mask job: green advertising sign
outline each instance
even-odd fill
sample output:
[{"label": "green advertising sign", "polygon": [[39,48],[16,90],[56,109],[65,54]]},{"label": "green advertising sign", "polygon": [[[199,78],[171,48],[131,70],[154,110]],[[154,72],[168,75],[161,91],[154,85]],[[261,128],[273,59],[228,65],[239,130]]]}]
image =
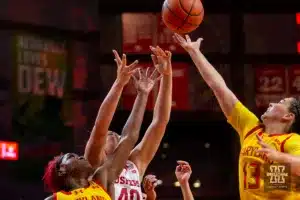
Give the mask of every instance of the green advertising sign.
[{"label": "green advertising sign", "polygon": [[58,38],[48,37],[43,37],[38,35],[26,33],[18,33],[14,39],[15,58],[14,58],[12,90],[13,92],[13,109],[14,113],[13,117],[14,123],[13,122],[14,136],[21,140],[31,142],[44,140],[51,141],[60,141],[68,135],[66,131],[67,124],[71,121],[72,114],[71,109],[72,72],[71,68],[67,63],[67,54],[66,41]]}]

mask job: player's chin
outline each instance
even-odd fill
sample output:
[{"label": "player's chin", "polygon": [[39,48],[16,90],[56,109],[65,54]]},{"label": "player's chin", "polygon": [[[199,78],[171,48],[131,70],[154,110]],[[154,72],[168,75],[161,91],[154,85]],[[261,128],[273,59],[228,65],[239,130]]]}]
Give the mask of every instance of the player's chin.
[{"label": "player's chin", "polygon": [[79,163],[79,165],[86,169],[92,169],[92,167],[90,163],[86,160],[84,159],[85,160],[80,160]]},{"label": "player's chin", "polygon": [[261,120],[264,121],[266,119],[267,115],[266,113],[265,113],[261,115]]}]

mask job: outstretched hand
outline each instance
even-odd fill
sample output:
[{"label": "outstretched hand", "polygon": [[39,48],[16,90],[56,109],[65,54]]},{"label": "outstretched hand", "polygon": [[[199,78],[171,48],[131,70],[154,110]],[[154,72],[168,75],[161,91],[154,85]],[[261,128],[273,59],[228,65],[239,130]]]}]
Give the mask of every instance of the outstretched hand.
[{"label": "outstretched hand", "polygon": [[114,61],[116,62],[118,68],[117,69],[117,80],[120,84],[125,85],[128,83],[133,73],[135,72],[138,62],[137,60],[132,63],[129,65],[127,65],[127,61],[126,56],[124,53],[122,56],[122,60],[116,50],[113,50],[113,53],[115,57]]},{"label": "outstretched hand", "polygon": [[203,38],[199,38],[195,41],[191,41],[190,37],[188,36],[190,35],[185,35],[185,38],[184,38],[180,35],[176,33],[173,36],[174,41],[182,47],[188,52],[192,50],[199,50],[200,48],[201,43],[203,40]]},{"label": "outstretched hand", "polygon": [[148,68],[145,70],[139,68],[137,69],[138,73],[138,78],[133,74],[132,76],[134,80],[134,84],[138,92],[149,93],[153,88],[155,84],[161,77],[159,77],[155,78],[155,69],[150,75],[150,68]]},{"label": "outstretched hand", "polygon": [[190,177],[192,173],[192,171],[191,167],[188,162],[184,161],[177,161],[178,166],[176,167],[175,174],[177,179],[180,184],[186,183],[188,182]]},{"label": "outstretched hand", "polygon": [[154,66],[159,73],[163,75],[171,75],[172,71],[172,67],[171,62],[172,53],[170,51],[166,51],[162,50],[159,46],[155,47],[150,46],[150,48],[153,54],[151,54],[151,56]]}]

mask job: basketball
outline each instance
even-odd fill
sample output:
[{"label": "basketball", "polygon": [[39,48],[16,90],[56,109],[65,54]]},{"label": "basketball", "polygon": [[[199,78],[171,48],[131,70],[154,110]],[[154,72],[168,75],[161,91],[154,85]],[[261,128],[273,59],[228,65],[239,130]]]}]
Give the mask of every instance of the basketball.
[{"label": "basketball", "polygon": [[200,0],[165,0],[163,4],[162,11],[162,19],[164,23],[170,30],[179,34],[184,34],[189,33],[196,29],[201,23],[203,19],[204,13],[204,11],[202,3]]}]

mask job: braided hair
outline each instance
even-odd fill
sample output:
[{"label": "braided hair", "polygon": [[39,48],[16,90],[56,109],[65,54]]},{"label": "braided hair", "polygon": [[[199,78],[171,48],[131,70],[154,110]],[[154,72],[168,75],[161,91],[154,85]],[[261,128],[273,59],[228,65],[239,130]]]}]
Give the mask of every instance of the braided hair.
[{"label": "braided hair", "polygon": [[300,101],[295,98],[294,97],[290,104],[289,111],[295,115],[295,118],[293,123],[292,124],[290,128],[290,132],[296,133],[300,134]]}]

